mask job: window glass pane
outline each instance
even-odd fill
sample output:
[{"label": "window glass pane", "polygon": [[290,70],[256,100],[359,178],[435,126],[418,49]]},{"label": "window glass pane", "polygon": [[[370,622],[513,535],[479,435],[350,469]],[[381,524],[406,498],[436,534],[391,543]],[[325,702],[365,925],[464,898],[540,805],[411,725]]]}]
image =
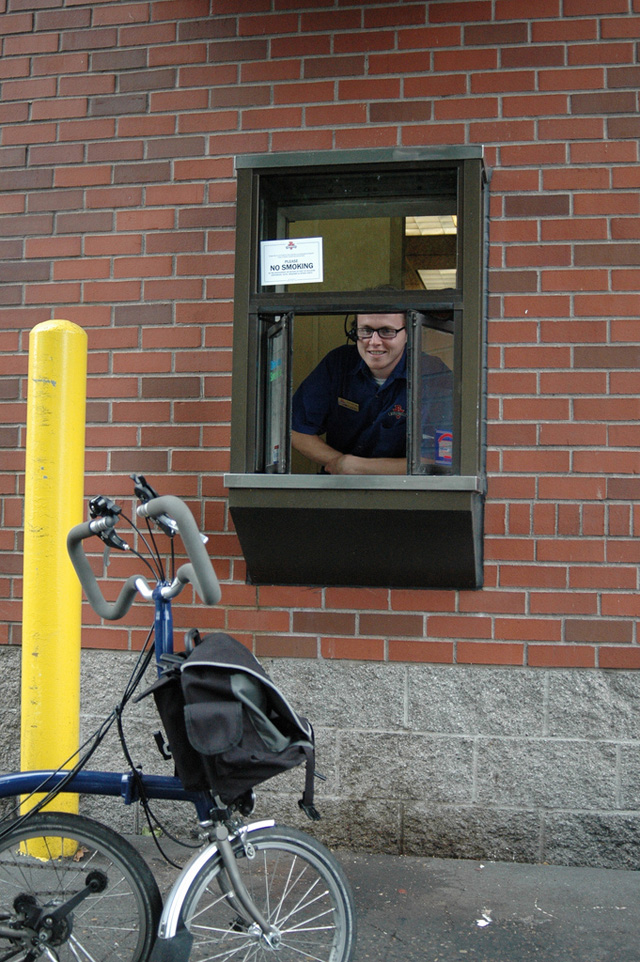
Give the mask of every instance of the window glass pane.
[{"label": "window glass pane", "polygon": [[404,288],[418,290],[437,290],[457,287],[457,214],[451,213],[426,216],[410,216],[405,219],[404,244]]},{"label": "window glass pane", "polygon": [[270,178],[264,194],[267,199],[262,208],[260,237],[264,240],[323,237],[324,277],[322,284],[306,285],[298,284],[280,287],[280,292],[355,291],[390,283],[399,290],[436,290],[460,287],[458,243],[458,210],[457,168],[427,171],[411,171],[392,175],[387,172],[350,175],[343,173],[325,174],[311,178],[291,175],[284,181],[280,178]]},{"label": "window glass pane", "polygon": [[[338,473],[366,473],[367,459],[385,459],[384,468],[380,465],[380,473],[406,473],[407,415],[407,333],[405,312],[360,315],[357,330],[370,332],[370,337],[356,337],[356,315],[296,316],[293,353],[292,440],[292,473],[316,473],[330,461],[336,463],[328,470]],[[352,456],[350,461],[337,463],[340,455]],[[325,442],[319,447],[315,442],[317,438]]]},{"label": "window glass pane", "polygon": [[442,312],[439,318],[436,314],[426,317],[418,328],[419,336],[417,363],[417,384],[419,456],[419,473],[436,474],[450,474],[454,472],[455,456],[453,380],[454,382],[454,340],[453,319],[450,312]]},{"label": "window glass pane", "polygon": [[264,472],[269,473],[283,473],[287,472],[288,452],[288,420],[287,416],[288,398],[288,372],[287,315],[282,319],[277,319],[266,328],[264,447]]},{"label": "window glass pane", "polygon": [[[291,361],[292,373],[292,396],[303,381],[317,366],[330,351],[347,343],[345,332],[346,323],[352,324],[354,317],[345,315],[306,315],[296,314],[293,326],[292,343],[293,348]],[[320,466],[292,448],[291,455],[291,473],[318,473]]]}]

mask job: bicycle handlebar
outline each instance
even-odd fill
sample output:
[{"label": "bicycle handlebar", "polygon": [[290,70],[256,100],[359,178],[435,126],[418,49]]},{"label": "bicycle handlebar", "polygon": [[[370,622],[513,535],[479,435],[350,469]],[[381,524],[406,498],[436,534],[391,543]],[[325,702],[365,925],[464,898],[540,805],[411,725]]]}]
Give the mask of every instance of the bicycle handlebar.
[{"label": "bicycle handlebar", "polygon": [[137,511],[138,516],[155,518],[167,513],[175,521],[191,562],[180,567],[175,578],[183,584],[192,583],[203,602],[210,605],[218,604],[222,595],[218,580],[192,514],[188,507],[177,497],[170,495],[164,495],[138,506]]},{"label": "bicycle handlebar", "polygon": [[[210,605],[217,604],[222,596],[218,580],[192,514],[186,505],[175,496],[162,496],[137,507],[138,516],[152,518],[164,514],[170,514],[175,520],[191,563],[180,566],[172,585],[162,586],[161,591],[166,599],[178,593],[186,583],[192,583],[203,602]],[[91,536],[107,530],[115,525],[116,517],[102,517],[74,526],[67,536],[67,548],[72,563],[93,610],[101,617],[107,620],[117,620],[123,617],[131,606],[138,591],[146,597],[151,597],[153,593],[145,578],[139,575],[130,576],[123,586],[116,601],[110,605],[104,597],[83,549],[82,541]]]}]

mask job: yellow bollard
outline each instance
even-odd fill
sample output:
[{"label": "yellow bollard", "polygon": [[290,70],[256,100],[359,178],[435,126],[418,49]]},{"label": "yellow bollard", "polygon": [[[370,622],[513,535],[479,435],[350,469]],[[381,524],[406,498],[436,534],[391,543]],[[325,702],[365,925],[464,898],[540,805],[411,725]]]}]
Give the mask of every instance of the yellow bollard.
[{"label": "yellow bollard", "polygon": [[[66,320],[54,320],[38,324],[30,333],[29,351],[24,524],[24,571],[21,716],[21,770],[63,767],[79,746],[81,588],[66,551],[67,532],[83,519],[87,344],[87,335],[80,327]],[[60,794],[54,803],[57,810],[78,811],[77,795]]]}]

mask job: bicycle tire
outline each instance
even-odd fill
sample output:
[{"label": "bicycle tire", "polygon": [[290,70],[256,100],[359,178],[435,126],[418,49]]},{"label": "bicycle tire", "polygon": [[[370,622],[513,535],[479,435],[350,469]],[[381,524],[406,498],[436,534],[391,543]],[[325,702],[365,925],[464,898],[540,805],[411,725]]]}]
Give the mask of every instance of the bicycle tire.
[{"label": "bicycle tire", "polygon": [[[41,927],[41,946],[34,950],[25,938],[0,938],[0,960],[25,961],[42,957],[67,962],[145,962],[154,943],[161,911],[161,897],[155,880],[145,861],[129,842],[110,828],[84,816],[67,813],[43,812],[16,821],[0,834],[0,916],[2,929],[19,925],[25,920],[25,906],[32,925],[37,931],[36,917],[43,918],[42,908],[53,912],[75,894],[96,883],[102,890],[85,894],[81,901],[44,933]],[[51,946],[51,954],[47,955],[43,945]]]},{"label": "bicycle tire", "polygon": [[355,949],[356,927],[354,904],[350,887],[341,867],[329,850],[308,835],[293,829],[276,826],[247,833],[245,847],[237,838],[233,844],[236,863],[248,892],[267,921],[278,928],[281,939],[275,951],[264,942],[257,926],[244,918],[230,891],[228,879],[220,855],[204,866],[190,888],[183,905],[183,923],[194,939],[189,962],[202,962],[213,957],[219,962],[267,961],[277,956],[279,962],[299,962],[304,958],[317,962],[349,962]]}]

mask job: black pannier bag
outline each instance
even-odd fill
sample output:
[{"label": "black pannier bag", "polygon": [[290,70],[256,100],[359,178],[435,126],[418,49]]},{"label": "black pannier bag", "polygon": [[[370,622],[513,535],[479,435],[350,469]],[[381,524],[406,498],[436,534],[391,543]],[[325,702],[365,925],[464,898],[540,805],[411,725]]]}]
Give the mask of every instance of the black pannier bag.
[{"label": "black pannier bag", "polygon": [[312,818],[319,817],[313,806],[314,754],[314,734],[309,721],[298,714],[249,650],[226,632],[206,635],[186,657],[170,656],[165,663],[163,675],[145,694],[153,692],[178,776],[188,791],[210,790],[228,806],[254,786],[302,763],[306,763],[305,791],[299,805]]}]

